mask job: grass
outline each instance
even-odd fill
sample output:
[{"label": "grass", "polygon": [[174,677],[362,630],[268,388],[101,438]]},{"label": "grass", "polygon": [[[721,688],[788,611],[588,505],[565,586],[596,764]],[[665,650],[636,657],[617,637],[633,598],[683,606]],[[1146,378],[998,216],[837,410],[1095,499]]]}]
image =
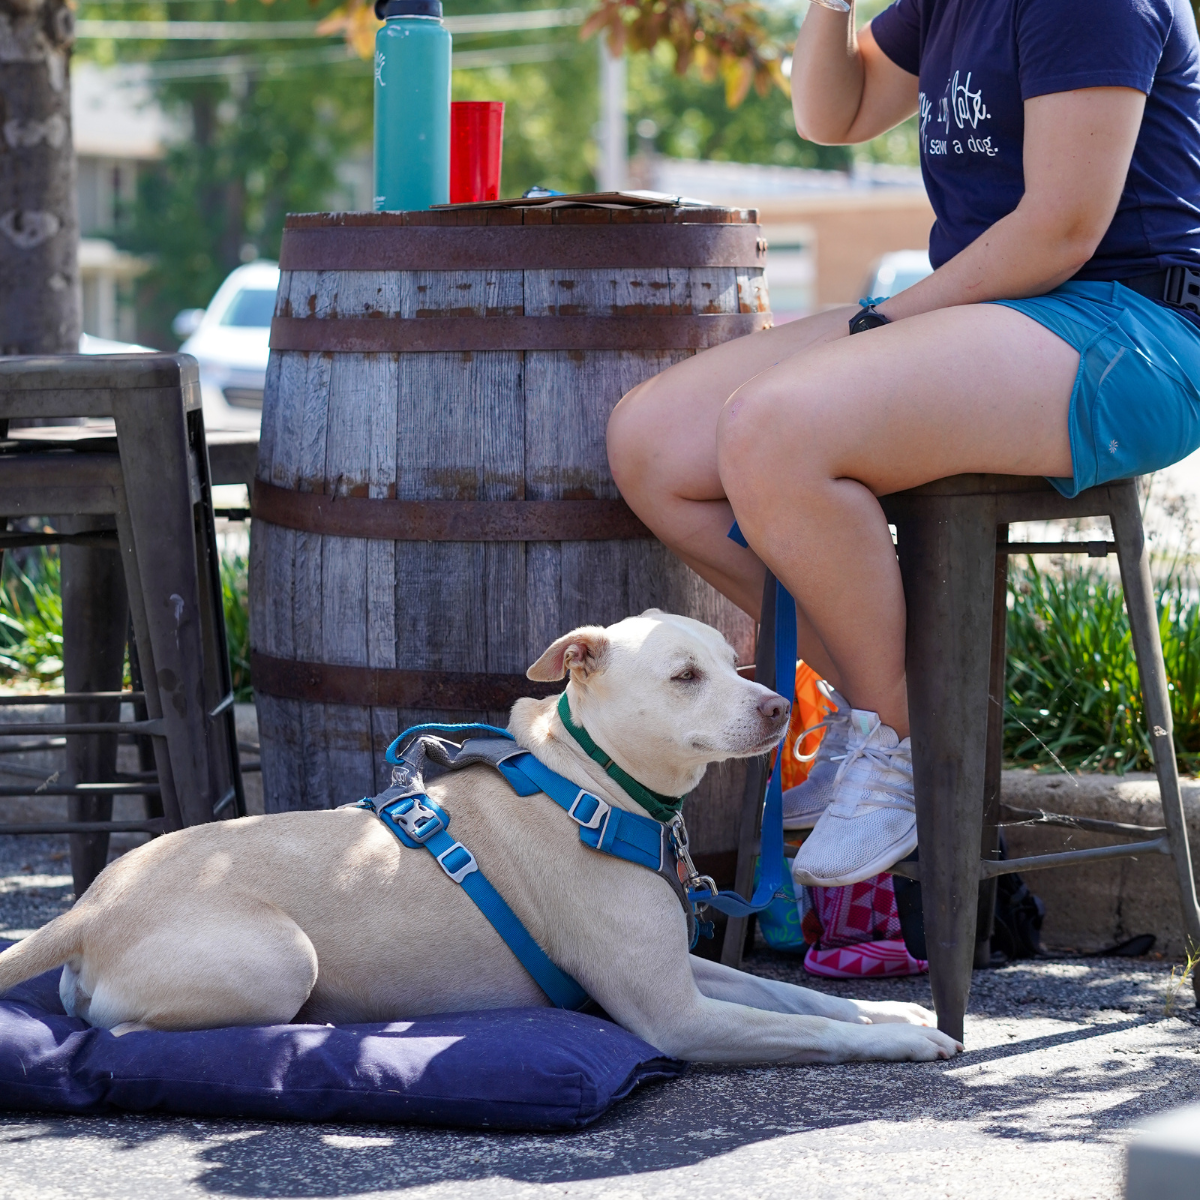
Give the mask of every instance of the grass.
[{"label": "grass", "polygon": [[[60,559],[52,546],[20,555],[5,553],[0,578],[0,675],[11,688],[56,690],[62,688],[62,609],[60,589]],[[247,563],[242,555],[228,554],[221,557],[222,592],[235,698],[239,701],[252,699],[249,668],[249,626],[247,596]]]}]

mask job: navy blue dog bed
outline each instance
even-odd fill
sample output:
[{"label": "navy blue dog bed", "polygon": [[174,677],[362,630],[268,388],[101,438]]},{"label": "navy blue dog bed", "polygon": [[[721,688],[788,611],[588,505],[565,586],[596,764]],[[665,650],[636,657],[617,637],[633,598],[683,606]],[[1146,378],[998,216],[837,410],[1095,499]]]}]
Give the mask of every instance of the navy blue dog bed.
[{"label": "navy blue dog bed", "polygon": [[188,1033],[137,1032],[119,1038],[66,1016],[58,996],[59,969],[22,984],[0,999],[0,1109],[92,1113],[121,1111],[328,1121],[383,1121],[511,1130],[573,1129],[587,1125],[645,1081],[677,1077],[687,1068],[614,1024],[598,1018],[550,1008],[505,1009],[441,1015],[404,1022],[339,1026],[293,1025],[230,1028]]}]

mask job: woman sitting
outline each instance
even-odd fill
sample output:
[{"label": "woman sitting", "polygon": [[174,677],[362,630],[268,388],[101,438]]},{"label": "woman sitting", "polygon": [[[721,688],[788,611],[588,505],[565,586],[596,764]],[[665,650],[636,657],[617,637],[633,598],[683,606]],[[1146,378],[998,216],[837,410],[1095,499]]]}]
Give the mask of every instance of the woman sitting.
[{"label": "woman sitting", "polygon": [[[893,542],[877,497],[965,471],[1044,476],[1063,494],[1166,467],[1200,445],[1200,312],[1180,305],[1200,301],[1200,209],[1200,48],[1193,14],[1182,0],[899,0],[856,34],[853,14],[812,7],[796,42],[792,74],[793,105],[799,134],[824,144],[865,142],[917,113],[924,180],[937,218],[929,239],[933,274],[883,302],[825,312],[720,346],[675,366],[631,390],[611,415],[608,434],[612,473],[633,511],[683,560],[744,610],[757,617],[766,564],[797,599],[799,653],[835,687],[835,712],[809,780],[785,796],[785,828],[815,827],[794,861],[797,882],[832,887],[868,878],[906,856],[917,845],[905,673],[905,603]],[[735,516],[749,549],[726,536]]]}]

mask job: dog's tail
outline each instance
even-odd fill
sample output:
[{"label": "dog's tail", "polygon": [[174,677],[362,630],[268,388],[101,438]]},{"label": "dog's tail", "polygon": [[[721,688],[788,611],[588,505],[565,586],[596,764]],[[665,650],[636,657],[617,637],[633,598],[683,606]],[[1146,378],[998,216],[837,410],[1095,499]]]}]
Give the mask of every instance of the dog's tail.
[{"label": "dog's tail", "polygon": [[82,922],[79,915],[73,910],[58,917],[0,954],[0,996],[17,985],[41,973],[63,964],[82,949]]}]

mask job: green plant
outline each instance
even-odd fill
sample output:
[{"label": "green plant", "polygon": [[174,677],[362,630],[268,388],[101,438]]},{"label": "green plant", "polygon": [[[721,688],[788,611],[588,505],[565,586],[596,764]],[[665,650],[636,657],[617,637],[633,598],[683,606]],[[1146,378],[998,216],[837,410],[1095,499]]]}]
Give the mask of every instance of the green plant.
[{"label": "green plant", "polygon": [[238,702],[253,700],[250,678],[250,649],[248,595],[247,591],[248,567],[246,559],[241,554],[227,553],[221,557],[221,578],[227,642],[231,667],[234,696]]},{"label": "green plant", "polygon": [[1192,981],[1195,971],[1200,964],[1200,948],[1188,948],[1182,968],[1172,965],[1170,976],[1166,983],[1164,993],[1164,1014],[1169,1017],[1173,1015],[1181,990]]},{"label": "green plant", "polygon": [[[1139,675],[1133,655],[1130,630],[1119,582],[1092,568],[1068,567],[1060,572],[1043,571],[1030,560],[1027,566],[1014,570],[1010,582],[1005,743],[1006,758],[1019,765],[1053,765],[1074,769],[1122,772],[1152,767],[1151,749],[1144,725]],[[1164,652],[1174,722],[1177,753],[1184,768],[1194,770],[1200,761],[1200,604],[1183,576],[1174,570],[1157,583],[1159,630]]]},{"label": "green plant", "polygon": [[[20,562],[15,554],[5,554],[0,583],[0,670],[11,678],[50,688],[62,687],[62,617],[60,559],[54,548],[44,548],[27,553]],[[235,698],[240,702],[252,699],[249,666],[249,624],[247,590],[248,563],[243,555],[226,552],[221,561],[222,596]]]},{"label": "green plant", "polygon": [[21,557],[11,553],[4,556],[3,570],[0,574],[0,669],[12,676],[36,681],[46,686],[61,685],[62,665],[62,609],[60,589],[60,559],[54,550],[43,550]]}]

